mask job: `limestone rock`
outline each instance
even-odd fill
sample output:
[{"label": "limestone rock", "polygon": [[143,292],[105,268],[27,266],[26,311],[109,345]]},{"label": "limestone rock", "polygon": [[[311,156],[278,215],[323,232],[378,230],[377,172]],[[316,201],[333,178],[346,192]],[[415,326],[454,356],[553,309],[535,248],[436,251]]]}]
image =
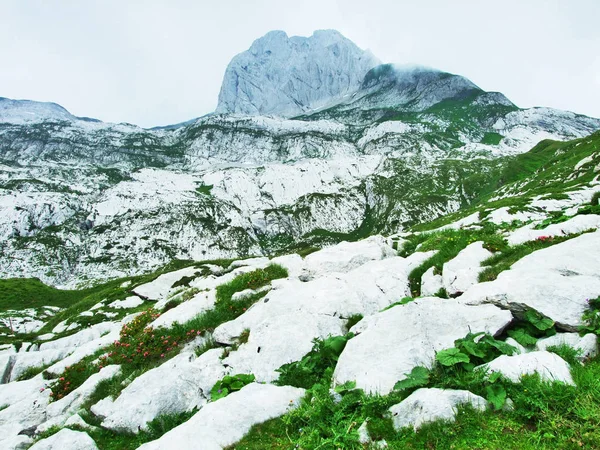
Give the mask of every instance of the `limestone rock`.
[{"label": "limestone rock", "polygon": [[381,236],[371,236],[370,238],[355,242],[342,242],[338,244],[310,254],[304,259],[306,270],[305,278],[310,279],[322,276],[325,274],[333,272],[344,273],[356,268],[372,260],[378,260],[394,256],[396,256],[396,252],[388,246],[385,239]]},{"label": "limestone rock", "polygon": [[484,412],[487,406],[487,401],[483,398],[465,390],[449,390],[434,388],[422,388],[417,390],[397,405],[392,406],[389,410],[392,415],[393,424],[395,429],[399,431],[403,428],[411,426],[416,431],[424,424],[439,420],[454,421],[457,411],[457,406],[465,404],[469,404],[475,409]]},{"label": "limestone rock", "polygon": [[559,381],[567,384],[574,385],[569,366],[565,361],[556,354],[545,351],[537,351],[529,353],[511,356],[503,355],[486,364],[478,367],[490,373],[497,372],[514,382],[519,382],[523,375],[538,373],[542,381]]},{"label": "limestone rock", "polygon": [[132,290],[134,293],[143,298],[153,301],[157,301],[166,298],[169,293],[172,289],[172,285],[184,277],[196,276],[196,273],[200,273],[200,269],[193,267],[189,267],[175,271],[166,273],[161,275],[151,282],[138,286]]},{"label": "limestone rock", "polygon": [[437,351],[452,347],[455,340],[463,337],[468,333],[486,332],[496,336],[512,319],[510,312],[490,305],[475,307],[460,304],[458,300],[427,297],[418,299],[405,305],[400,305],[361,320],[351,331],[359,334],[349,341],[339,359],[334,372],[334,384],[342,384],[348,381],[356,381],[357,387],[371,393],[388,394],[396,382],[403,379],[416,366],[432,367]]},{"label": "limestone rock", "polygon": [[182,353],[158,367],[147,372],[137,378],[123,390],[119,397],[113,402],[107,402],[100,412],[104,418],[102,426],[116,431],[134,433],[147,429],[147,423],[160,415],[178,413],[192,410],[204,406],[208,400],[210,391],[216,382],[225,376],[228,371],[220,361],[221,349],[214,349],[206,352],[197,358],[191,353]]},{"label": "limestone rock", "polygon": [[496,304],[520,313],[529,307],[555,321],[558,326],[569,331],[576,331],[582,323],[582,316],[588,307],[588,300],[600,296],[600,275],[597,268],[600,267],[600,232],[585,234],[562,243],[531,253],[514,264],[511,269],[500,273],[496,280],[479,284],[472,287],[460,297],[460,301],[472,305],[487,303]]},{"label": "limestone rock", "polygon": [[474,285],[478,283],[478,274],[482,271],[481,262],[490,257],[492,253],[483,247],[483,242],[476,242],[469,245],[459,253],[455,258],[444,264],[442,273],[443,283],[448,295],[453,296],[461,294]]},{"label": "limestone rock", "polygon": [[98,448],[92,438],[86,432],[75,431],[65,428],[48,438],[40,440],[29,449],[32,450],[93,450]]},{"label": "limestone rock", "polygon": [[139,450],[162,450],[166,448],[175,448],[179,450],[193,450],[198,449],[198,444],[202,442],[202,450],[220,450],[234,444],[247,434],[252,426],[280,416],[297,407],[305,391],[301,389],[288,386],[280,387],[268,384],[251,383],[240,390],[214,402],[208,404],[186,422],[170,431],[157,440],[142,445]]},{"label": "limestone rock", "polygon": [[237,319],[223,324],[215,330],[214,337],[217,342],[232,345],[245,329],[250,330],[249,340],[224,360],[236,372],[253,373],[259,381],[272,381],[278,377],[276,369],[284,364],[299,360],[312,348],[313,339],[345,334],[347,319],[356,314],[368,315],[374,314],[410,293],[407,274],[431,254],[418,253],[408,258],[394,257],[378,260],[372,260],[344,274],[332,274],[304,283],[292,280],[283,281],[278,289],[274,289]]},{"label": "limestone rock", "polygon": [[109,304],[108,307],[120,309],[134,308],[143,304],[144,302],[140,297],[136,296],[130,296],[123,300],[117,300]]},{"label": "limestone rock", "polygon": [[546,237],[562,236],[570,234],[580,233],[592,229],[597,229],[600,225],[600,215],[588,214],[590,215],[578,215],[564,222],[556,224],[552,224],[545,228],[540,230],[533,229],[533,225],[527,225],[510,233],[507,240],[510,245],[516,245],[535,240],[541,237]]},{"label": "limestone rock", "polygon": [[444,286],[442,276],[434,273],[435,269],[433,266],[424,273],[421,279],[421,296],[432,296],[439,292]]},{"label": "limestone rock", "polygon": [[186,301],[162,314],[150,324],[153,328],[163,327],[170,328],[174,323],[184,324],[202,313],[213,308],[216,300],[215,294],[214,290],[200,292],[191,299]]}]

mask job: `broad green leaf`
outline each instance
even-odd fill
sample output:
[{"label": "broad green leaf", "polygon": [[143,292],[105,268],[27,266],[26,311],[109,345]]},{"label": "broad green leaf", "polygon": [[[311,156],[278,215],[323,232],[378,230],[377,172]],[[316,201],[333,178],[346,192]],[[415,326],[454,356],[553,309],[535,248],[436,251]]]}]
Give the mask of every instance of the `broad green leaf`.
[{"label": "broad green leaf", "polygon": [[349,381],[335,387],[335,392],[340,393],[347,391],[353,390],[356,386],[356,382],[354,381]]},{"label": "broad green leaf", "polygon": [[243,382],[238,380],[232,383],[231,383],[230,387],[232,391],[236,391],[242,389],[245,385]]},{"label": "broad green leaf", "polygon": [[499,372],[493,372],[489,375],[488,380],[490,383],[494,383],[501,378],[501,373]]},{"label": "broad green leaf", "polygon": [[469,363],[470,359],[468,355],[462,352],[456,348],[451,348],[449,349],[443,350],[437,353],[436,360],[441,364],[445,366],[452,366],[459,363]]},{"label": "broad green leaf", "polygon": [[413,368],[410,374],[403,380],[398,381],[394,386],[395,390],[409,389],[410,388],[424,386],[428,384],[429,380],[429,370],[424,367],[418,366]]},{"label": "broad green leaf", "polygon": [[339,356],[345,347],[347,340],[344,336],[339,336],[335,337],[330,337],[324,341],[324,348],[331,350],[336,356]]},{"label": "broad green leaf", "polygon": [[507,394],[505,389],[502,385],[498,384],[494,384],[486,387],[487,400],[493,405],[496,410],[500,410],[503,406],[506,400]]},{"label": "broad green leaf", "polygon": [[486,355],[482,345],[471,340],[464,340],[459,347],[467,353],[480,358],[484,358]]},{"label": "broad green leaf", "polygon": [[546,317],[545,317],[533,310],[528,310],[525,314],[525,319],[533,325],[538,329],[542,331],[550,329],[554,326],[554,321]]},{"label": "broad green leaf", "polygon": [[503,354],[510,355],[514,354],[516,352],[516,348],[510,345],[505,342],[494,339],[492,336],[486,336],[482,341],[485,339],[485,343],[495,348]]},{"label": "broad green leaf", "polygon": [[524,346],[531,346],[536,344],[537,339],[529,334],[524,330],[520,328],[508,331],[508,335],[514,339],[520,344]]}]

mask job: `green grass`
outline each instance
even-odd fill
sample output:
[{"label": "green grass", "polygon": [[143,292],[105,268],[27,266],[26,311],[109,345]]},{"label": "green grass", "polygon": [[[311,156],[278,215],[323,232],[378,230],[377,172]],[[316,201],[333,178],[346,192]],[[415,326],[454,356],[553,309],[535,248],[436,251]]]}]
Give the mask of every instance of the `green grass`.
[{"label": "green grass", "polygon": [[28,380],[35,377],[36,376],[41,373],[47,368],[51,366],[53,364],[47,364],[47,365],[32,367],[27,368],[16,380],[17,381],[21,381]]},{"label": "green grass", "polygon": [[500,134],[495,132],[486,132],[483,137],[481,141],[482,144],[493,145],[498,145],[504,137]]},{"label": "green grass", "polygon": [[258,269],[254,271],[240,275],[228,283],[218,286],[216,292],[217,302],[229,302],[233,294],[248,289],[252,289],[254,290],[264,286],[272,280],[279,278],[284,278],[288,276],[287,270],[281,266],[276,264],[272,264],[263,269]]},{"label": "green grass", "polygon": [[[306,449],[363,449],[358,442],[357,428],[369,418],[369,430],[376,438],[385,439],[391,449],[555,449],[596,448],[600,447],[600,430],[597,425],[600,420],[600,359],[596,358],[584,366],[573,363],[571,371],[577,387],[556,383],[541,382],[537,375],[523,377],[520,384],[507,383],[508,396],[516,404],[513,411],[495,411],[491,409],[482,413],[467,407],[459,408],[455,423],[437,422],[424,426],[416,434],[411,428],[395,432],[385,414],[387,409],[409,395],[412,391],[395,391],[387,396],[368,396],[358,390],[342,391],[342,402],[336,403],[330,394],[327,375],[310,389],[300,408],[284,416],[253,427],[246,437],[230,448],[244,450],[301,448]],[[434,373],[430,384],[451,388],[468,388],[480,394],[483,388],[481,376],[458,375],[439,382]]]},{"label": "green grass", "polygon": [[419,245],[418,250],[424,252],[432,250],[437,250],[436,254],[411,271],[409,275],[409,279],[411,291],[413,297],[419,297],[421,290],[421,279],[423,275],[429,268],[433,267],[441,272],[444,264],[457,256],[459,252],[473,242],[484,241],[484,247],[491,251],[498,251],[506,247],[507,245],[502,236],[496,233],[496,227],[489,224],[482,229],[470,230],[455,230],[451,229],[430,233],[425,233],[409,237],[408,241],[404,246],[400,256],[407,256],[413,253]]}]

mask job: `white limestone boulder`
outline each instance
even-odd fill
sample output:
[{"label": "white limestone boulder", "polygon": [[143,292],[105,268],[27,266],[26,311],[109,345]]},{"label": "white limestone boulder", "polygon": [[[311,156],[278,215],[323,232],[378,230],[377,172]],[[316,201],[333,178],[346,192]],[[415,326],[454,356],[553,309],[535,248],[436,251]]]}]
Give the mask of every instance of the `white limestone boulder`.
[{"label": "white limestone boulder", "polygon": [[431,267],[424,273],[421,279],[421,296],[432,296],[439,292],[444,286],[443,281],[442,275],[435,274],[435,268]]},{"label": "white limestone boulder", "polygon": [[[11,399],[12,401],[9,405],[0,411],[0,442],[4,439],[10,439],[10,435],[17,436],[22,430],[32,429],[36,427],[46,420],[46,409],[49,403],[50,397],[50,391],[44,388],[46,384],[41,384],[39,388],[32,389],[33,385],[28,385],[25,389],[17,388],[20,392],[18,396]],[[21,382],[6,385],[9,389],[15,387]],[[41,383],[41,377],[35,380]],[[34,380],[28,380],[33,382]]]},{"label": "white limestone boulder", "polygon": [[538,373],[541,380],[550,382],[557,381],[572,385],[574,384],[568,363],[556,354],[545,351],[535,351],[528,353],[510,356],[506,355],[501,356],[488,363],[478,367],[488,373],[499,372],[505,377],[514,382],[519,382],[522,376]]},{"label": "white limestone boulder", "polygon": [[122,309],[136,308],[144,303],[144,302],[140,297],[136,296],[130,296],[122,300],[117,300],[107,305],[111,308]]},{"label": "white limestone boulder", "polygon": [[67,419],[64,424],[65,427],[77,427],[81,429],[88,430],[94,430],[98,428],[91,425],[90,425],[86,422],[83,419],[79,414],[74,414]]},{"label": "white limestone boulder", "polygon": [[303,389],[286,386],[280,387],[268,384],[251,383],[240,390],[214,402],[208,404],[186,422],[170,431],[157,440],[142,445],[139,450],[162,450],[166,448],[172,448],[180,450],[196,450],[201,442],[203,450],[221,450],[236,443],[246,435],[252,426],[280,416],[297,407],[305,392]]},{"label": "white limestone boulder", "polygon": [[569,331],[575,331],[583,324],[582,315],[589,307],[588,300],[600,296],[600,232],[595,232],[582,235],[562,243],[529,254],[513,265],[511,269],[500,273],[496,280],[475,285],[468,289],[460,298],[461,302],[472,305],[487,303],[495,304],[519,313],[531,308],[555,321],[558,326]]},{"label": "white limestone boulder", "polygon": [[31,447],[30,450],[93,450],[98,448],[94,441],[87,433],[64,428],[57,433],[45,439],[40,440]]},{"label": "white limestone boulder", "polygon": [[332,274],[307,282],[288,280],[277,289],[271,291],[237,319],[223,324],[214,331],[214,339],[221,343],[233,345],[245,329],[250,330],[249,340],[223,361],[235,372],[253,373],[259,381],[271,381],[279,377],[275,370],[282,365],[301,359],[312,347],[314,338],[323,339],[331,335],[345,335],[347,319],[355,314],[372,315],[409,294],[408,272],[431,254],[418,253],[408,258],[393,257],[382,260],[373,260],[345,274]]},{"label": "white limestone boulder", "polygon": [[175,271],[166,273],[161,275],[151,282],[138,286],[132,291],[141,298],[153,301],[157,301],[166,298],[173,288],[172,289],[173,284],[185,277],[190,277],[199,276],[202,270],[195,267],[189,267]]},{"label": "white limestone boulder", "polygon": [[112,331],[120,329],[120,325],[113,322],[102,322],[82,330],[72,335],[52,341],[42,343],[39,348],[41,351],[51,349],[77,348],[91,341],[98,339]]},{"label": "white limestone boulder", "polygon": [[460,295],[472,286],[478,283],[478,274],[482,271],[481,262],[487,259],[493,255],[492,253],[483,247],[483,242],[474,242],[458,253],[457,256],[443,265],[442,277],[444,287],[449,296],[453,296]]},{"label": "white limestone boulder", "polygon": [[26,435],[20,435],[5,427],[0,427],[0,447],[4,450],[24,450],[30,448],[33,442],[32,438]]},{"label": "white limestone boulder", "polygon": [[425,297],[403,305],[399,305],[362,320],[350,330],[358,335],[349,341],[341,354],[334,372],[334,384],[342,384],[349,381],[356,381],[356,386],[369,393],[388,394],[396,382],[403,379],[417,366],[433,367],[436,351],[452,347],[455,340],[463,337],[469,333],[486,332],[496,336],[512,319],[511,313],[491,305],[472,307],[464,305],[453,299],[448,300],[435,297]]},{"label": "white limestone boulder", "polygon": [[240,260],[233,261],[229,266],[228,269],[233,269],[241,267],[249,267],[254,269],[263,268],[270,264],[272,262],[266,257],[258,257],[254,258],[251,258]]},{"label": "white limestone boulder", "polygon": [[582,361],[595,357],[598,353],[598,339],[596,335],[592,333],[589,333],[584,336],[581,336],[577,333],[558,333],[555,335],[550,337],[539,339],[536,344],[536,349],[541,351],[546,350],[550,347],[566,345],[580,352],[578,358]]},{"label": "white limestone boulder", "polygon": [[591,215],[578,215],[564,222],[550,225],[544,229],[538,230],[534,229],[534,225],[527,225],[512,232],[508,235],[507,240],[510,245],[516,245],[535,240],[544,236],[552,237],[580,233],[592,229],[597,229],[600,225],[600,215]]},{"label": "white limestone boulder", "polygon": [[16,381],[27,369],[36,368],[47,366],[55,362],[64,358],[74,351],[72,348],[66,348],[64,349],[50,349],[46,350],[21,353],[14,355],[15,360],[10,375],[10,381]]},{"label": "white limestone boulder", "polygon": [[150,324],[153,328],[163,327],[168,328],[177,323],[179,324],[183,324],[191,320],[202,313],[213,308],[215,304],[216,298],[215,291],[213,290],[198,292],[192,299],[186,301],[162,314]]},{"label": "white limestone boulder", "polygon": [[330,336],[344,335],[345,331],[345,321],[331,316],[297,312],[293,314],[265,318],[260,324],[252,327],[247,342],[241,345],[227,357],[222,362],[231,368],[232,373],[251,373],[255,375],[257,381],[264,382],[271,382],[279,378],[279,373],[275,370],[283,365],[299,360],[312,349],[314,338],[324,339]]},{"label": "white limestone boulder", "polygon": [[90,376],[81,386],[74,390],[64,397],[49,404],[46,410],[48,422],[37,428],[39,432],[43,431],[54,425],[63,425],[66,420],[72,415],[76,413],[83,404],[94,392],[99,383],[112,378],[120,372],[120,366],[116,365],[111,365],[103,368],[97,373]]},{"label": "white limestone boulder", "polygon": [[67,366],[70,366],[77,363],[86,357],[92,355],[102,348],[106,348],[115,341],[119,339],[120,326],[114,328],[111,332],[97,339],[88,342],[76,348],[72,353],[56,362],[46,369],[46,372],[52,375],[58,375],[64,372]]},{"label": "white limestone boulder", "polygon": [[475,409],[479,411],[485,411],[488,402],[483,398],[465,390],[449,390],[434,388],[422,388],[417,390],[397,405],[392,406],[389,410],[391,414],[394,428],[398,431],[407,427],[412,427],[416,432],[422,425],[439,420],[450,421],[454,421],[460,405],[470,404]]},{"label": "white limestone boulder", "polygon": [[102,427],[121,432],[137,433],[141,430],[147,430],[147,423],[161,415],[185,412],[204,406],[210,397],[210,391],[216,382],[224,377],[229,371],[221,362],[220,357],[222,353],[222,349],[214,349],[206,352],[197,359],[193,353],[182,353],[158,367],[141,375],[125,388],[114,402],[107,402],[104,408],[100,408],[103,418]]},{"label": "white limestone boulder", "polygon": [[232,301],[239,301],[260,293],[267,291],[271,289],[271,287],[269,284],[256,289],[246,289],[242,291],[237,292],[232,295]]},{"label": "white limestone boulder", "polygon": [[534,211],[517,211],[513,213],[509,212],[510,207],[503,207],[493,210],[486,218],[486,220],[495,224],[499,225],[503,223],[510,223],[514,221],[529,222],[527,221],[543,219],[546,216],[542,213]]},{"label": "white limestone boulder", "polygon": [[316,252],[310,254],[304,258],[305,270],[303,278],[307,280],[316,278],[332,272],[341,273],[345,273],[362,265],[369,261],[379,260],[394,256],[397,254],[386,242],[385,238],[381,236],[371,236],[370,238],[355,242],[342,242],[334,246],[325,248]]},{"label": "white limestone boulder", "polygon": [[273,258],[270,262],[281,266],[285,268],[288,272],[288,276],[291,278],[296,278],[300,277],[303,271],[305,266],[303,258],[297,254],[291,254],[289,255],[285,255]]}]

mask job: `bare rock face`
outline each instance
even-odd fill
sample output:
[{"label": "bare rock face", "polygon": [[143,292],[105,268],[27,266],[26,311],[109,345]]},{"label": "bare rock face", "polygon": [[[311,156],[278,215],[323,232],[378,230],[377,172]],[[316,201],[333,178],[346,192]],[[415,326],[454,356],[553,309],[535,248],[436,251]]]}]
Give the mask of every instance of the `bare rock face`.
[{"label": "bare rock face", "polygon": [[483,398],[465,390],[449,390],[434,388],[422,388],[414,392],[400,403],[391,407],[389,411],[392,415],[393,424],[396,431],[406,427],[412,426],[415,431],[419,429],[422,425],[438,420],[454,421],[457,411],[457,406],[465,404],[471,404],[473,408],[480,411],[484,411],[487,406],[487,401]]},{"label": "bare rock face", "polygon": [[201,448],[208,450],[218,450],[229,446],[240,440],[250,429],[254,425],[282,415],[298,406],[301,399],[305,392],[303,389],[287,386],[280,387],[268,384],[251,383],[238,391],[207,405],[186,422],[173,429],[157,440],[142,445],[139,449],[148,450],[174,448],[183,450]]},{"label": "bare rock face", "polygon": [[362,50],[335,30],[319,30],[308,38],[295,36],[289,38],[284,31],[273,31],[256,40],[248,50],[234,57],[227,68],[219,96],[217,113],[257,114],[288,116],[293,116],[321,107],[356,91],[360,86],[366,73],[380,62],[369,52]]},{"label": "bare rock face", "polygon": [[528,353],[510,356],[503,355],[480,367],[490,373],[495,372],[499,372],[505,377],[514,382],[519,382],[522,376],[538,373],[541,380],[551,382],[558,381],[567,384],[574,385],[573,379],[570,373],[570,368],[567,362],[557,355],[546,351],[536,351]]},{"label": "bare rock face", "polygon": [[455,340],[465,336],[469,332],[486,332],[494,335],[501,331],[513,319],[510,312],[491,305],[482,305],[478,307],[468,307],[455,300],[447,300],[434,297],[425,297],[404,305],[400,305],[365,318],[352,328],[352,332],[359,334],[349,341],[341,355],[334,372],[334,383],[342,384],[348,381],[356,381],[356,386],[368,392],[385,395],[390,392],[396,382],[403,379],[416,366],[432,367],[436,352],[453,346]]},{"label": "bare rock face", "polygon": [[472,305],[490,303],[505,307],[516,313],[531,308],[555,321],[559,327],[569,331],[577,331],[578,327],[583,325],[582,316],[589,306],[588,300],[600,296],[600,278],[597,271],[600,248],[600,232],[592,232],[556,245],[531,253],[512,265],[511,269],[500,273],[496,280],[475,285],[468,289],[460,298],[461,302]]}]

